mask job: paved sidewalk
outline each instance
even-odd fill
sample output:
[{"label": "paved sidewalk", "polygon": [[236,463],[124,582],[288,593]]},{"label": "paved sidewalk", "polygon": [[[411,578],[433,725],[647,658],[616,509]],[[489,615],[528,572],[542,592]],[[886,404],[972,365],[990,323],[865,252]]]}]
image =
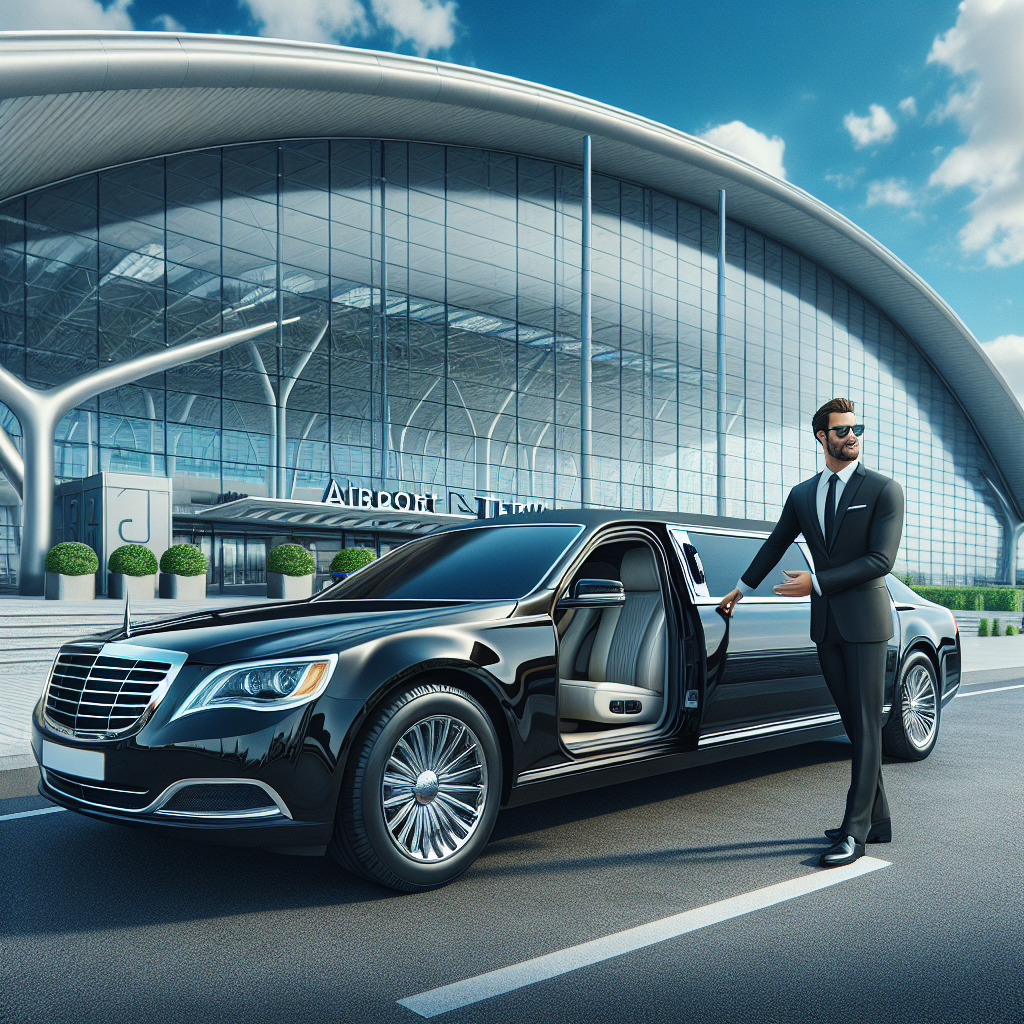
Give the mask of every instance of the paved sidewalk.
[{"label": "paved sidewalk", "polygon": [[[31,712],[42,693],[57,647],[78,635],[110,628],[120,623],[123,612],[114,601],[72,603],[66,602],[20,602],[12,609],[13,601],[0,600],[0,719],[0,770],[34,766],[29,744]],[[1024,678],[1024,636],[982,638],[962,635],[965,686]],[[229,607],[261,603],[260,599],[237,600],[213,598],[200,605],[188,605],[161,601],[143,602],[133,609],[133,620],[142,621],[164,618],[204,608]],[[38,629],[39,643],[31,645],[17,639],[5,640],[4,636],[14,615],[31,615],[31,622],[40,621],[38,626],[27,624],[29,629]]]}]

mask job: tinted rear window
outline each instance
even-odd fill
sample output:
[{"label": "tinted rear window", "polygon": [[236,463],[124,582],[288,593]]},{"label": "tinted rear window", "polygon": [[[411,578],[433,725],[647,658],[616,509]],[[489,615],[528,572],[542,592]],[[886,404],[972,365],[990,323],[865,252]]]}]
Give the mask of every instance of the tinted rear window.
[{"label": "tinted rear window", "polygon": [[484,527],[441,533],[405,544],[326,592],[328,599],[404,598],[470,600],[504,600],[521,598],[535,589],[553,564],[582,529],[574,525],[524,525]]},{"label": "tinted rear window", "polygon": [[[706,577],[709,595],[717,597],[723,596],[731,591],[764,542],[762,538],[704,533],[689,529],[688,534],[700,555]],[[783,569],[810,571],[810,566],[797,544],[792,544],[779,563],[754,592],[752,596],[773,597],[772,587],[783,580]]]}]

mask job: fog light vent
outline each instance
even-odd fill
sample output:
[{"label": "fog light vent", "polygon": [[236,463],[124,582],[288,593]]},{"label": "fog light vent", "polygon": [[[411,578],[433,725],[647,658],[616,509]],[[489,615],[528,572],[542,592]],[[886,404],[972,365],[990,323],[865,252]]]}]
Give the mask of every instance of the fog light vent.
[{"label": "fog light vent", "polygon": [[230,815],[268,813],[277,813],[278,809],[272,798],[261,787],[244,783],[200,783],[186,786],[179,790],[160,808],[160,812],[195,815]]}]

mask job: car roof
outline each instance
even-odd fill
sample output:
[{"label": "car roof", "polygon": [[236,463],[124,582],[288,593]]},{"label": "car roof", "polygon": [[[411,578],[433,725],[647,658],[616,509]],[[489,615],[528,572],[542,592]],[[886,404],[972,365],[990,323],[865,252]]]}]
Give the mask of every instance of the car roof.
[{"label": "car roof", "polygon": [[775,527],[775,522],[739,518],[664,511],[645,511],[641,510],[563,508],[539,512],[522,513],[472,521],[449,528],[465,529],[483,526],[508,525],[583,525],[589,532],[599,527],[611,524],[652,524],[656,523],[741,532],[769,533]]}]

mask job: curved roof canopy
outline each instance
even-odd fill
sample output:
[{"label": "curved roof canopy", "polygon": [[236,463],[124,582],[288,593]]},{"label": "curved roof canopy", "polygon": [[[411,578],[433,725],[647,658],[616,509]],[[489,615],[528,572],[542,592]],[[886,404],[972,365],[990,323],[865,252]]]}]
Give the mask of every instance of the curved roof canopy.
[{"label": "curved roof canopy", "polygon": [[69,177],[112,165],[186,150],[280,138],[344,136],[405,139],[512,151],[571,164],[581,163],[583,136],[592,135],[595,170],[618,178],[635,181],[714,210],[719,188],[728,189],[730,217],[782,242],[831,270],[879,307],[912,338],[955,395],[993,457],[1018,514],[1024,511],[1024,411],[964,323],[920,277],[865,231],[801,189],[697,138],[622,110],[547,87],[475,69],[394,54],[266,39],[158,33],[45,32],[0,34],[0,200]]}]

